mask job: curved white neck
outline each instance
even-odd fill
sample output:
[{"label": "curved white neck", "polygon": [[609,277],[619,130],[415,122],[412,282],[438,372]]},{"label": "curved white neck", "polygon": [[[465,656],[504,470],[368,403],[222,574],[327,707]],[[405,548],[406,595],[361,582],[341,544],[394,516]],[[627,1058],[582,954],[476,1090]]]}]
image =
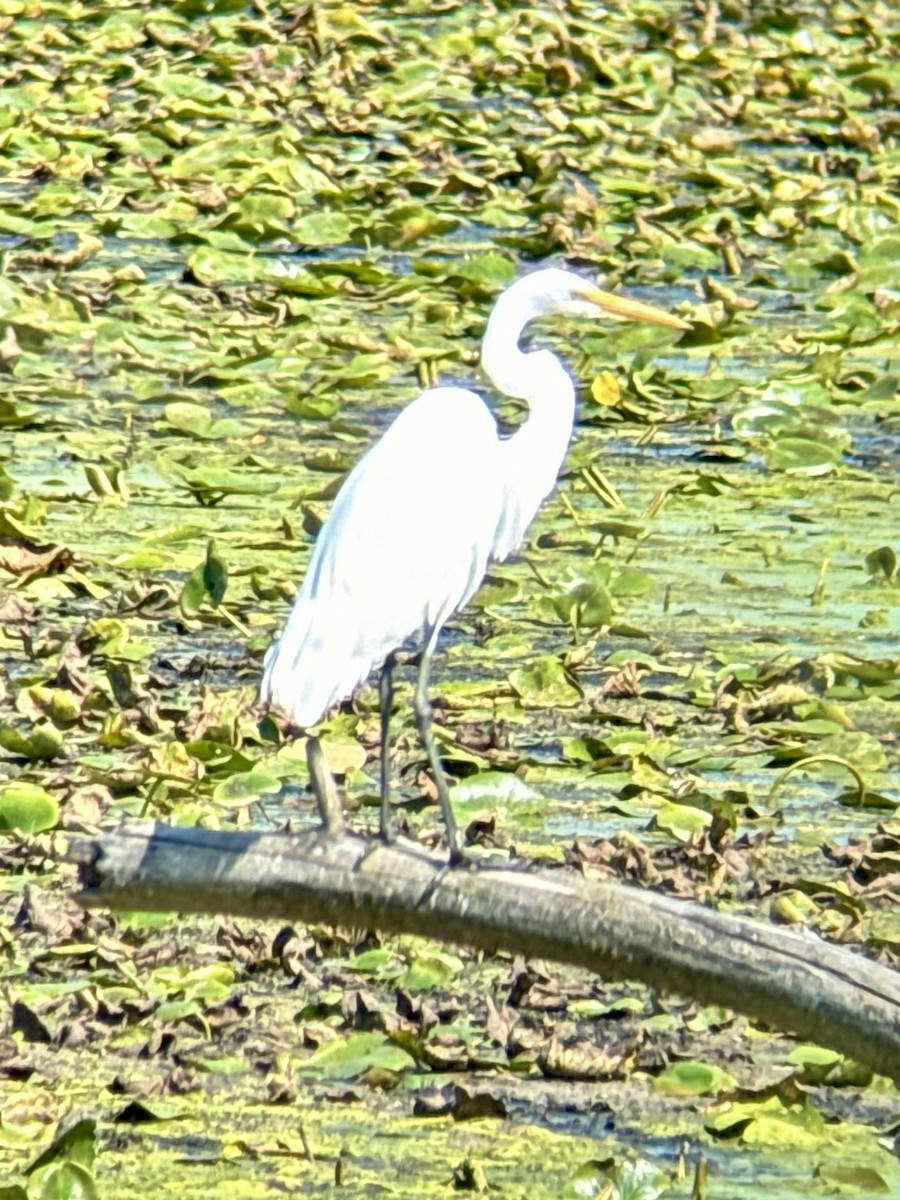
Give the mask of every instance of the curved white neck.
[{"label": "curved white neck", "polygon": [[515,495],[510,495],[509,527],[504,532],[498,551],[501,558],[520,543],[527,527],[543,500],[553,489],[571,437],[575,412],[575,386],[568,372],[558,358],[548,350],[523,352],[517,344],[525,320],[510,321],[499,303],[489,321],[482,352],[482,367],[501,393],[526,401],[530,409],[527,418],[513,435],[500,443],[507,463],[506,478],[515,479]]}]

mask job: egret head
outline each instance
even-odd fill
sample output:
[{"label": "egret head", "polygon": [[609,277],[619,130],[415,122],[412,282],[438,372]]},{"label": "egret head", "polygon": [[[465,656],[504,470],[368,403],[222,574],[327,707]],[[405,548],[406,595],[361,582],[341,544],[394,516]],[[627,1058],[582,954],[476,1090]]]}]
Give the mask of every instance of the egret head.
[{"label": "egret head", "polygon": [[572,383],[559,359],[549,350],[522,351],[519,342],[524,329],[534,319],[555,314],[571,316],[641,322],[681,330],[689,329],[689,324],[666,310],[641,301],[601,290],[591,281],[571,271],[559,268],[543,268],[516,279],[496,300],[490,316],[482,347],[482,366],[499,390],[510,396],[526,399],[533,404],[539,395],[555,393]]},{"label": "egret head", "polygon": [[552,314],[640,322],[684,330],[690,328],[688,323],[679,317],[659,307],[628,297],[604,291],[591,281],[571,271],[558,268],[545,268],[526,275],[511,286],[507,293],[511,298],[520,293],[522,306],[530,318]]}]

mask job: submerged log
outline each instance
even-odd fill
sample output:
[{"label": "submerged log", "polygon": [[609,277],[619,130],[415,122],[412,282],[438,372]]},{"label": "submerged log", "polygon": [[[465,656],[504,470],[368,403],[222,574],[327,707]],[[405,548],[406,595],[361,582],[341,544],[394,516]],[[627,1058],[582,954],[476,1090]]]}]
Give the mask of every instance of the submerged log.
[{"label": "submerged log", "polygon": [[132,823],[98,839],[74,844],[70,855],[80,866],[82,905],[115,909],[225,914],[416,934],[491,951],[504,950],[581,966],[610,979],[640,981],[662,992],[672,992],[742,1012],[770,1026],[843,1052],[877,1072],[900,1081],[900,975],[860,955],[804,933],[730,915],[633,887],[588,881],[571,872],[466,864],[452,868],[412,843],[387,844],[340,831],[295,834],[229,833]]}]

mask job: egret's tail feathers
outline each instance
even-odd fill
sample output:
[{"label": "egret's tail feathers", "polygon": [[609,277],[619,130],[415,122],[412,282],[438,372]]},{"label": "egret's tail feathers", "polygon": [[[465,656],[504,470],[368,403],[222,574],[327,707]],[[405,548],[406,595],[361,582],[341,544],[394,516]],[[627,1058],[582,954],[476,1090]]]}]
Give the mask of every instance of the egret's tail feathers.
[{"label": "egret's tail feathers", "polygon": [[328,646],[317,634],[310,619],[313,613],[304,611],[305,606],[298,605],[292,613],[289,621],[279,640],[271,647],[266,656],[260,694],[262,702],[282,714],[296,727],[305,728],[313,725],[325,715],[329,708],[349,694],[368,673],[370,664],[354,661],[343,655],[336,656],[334,646]]}]

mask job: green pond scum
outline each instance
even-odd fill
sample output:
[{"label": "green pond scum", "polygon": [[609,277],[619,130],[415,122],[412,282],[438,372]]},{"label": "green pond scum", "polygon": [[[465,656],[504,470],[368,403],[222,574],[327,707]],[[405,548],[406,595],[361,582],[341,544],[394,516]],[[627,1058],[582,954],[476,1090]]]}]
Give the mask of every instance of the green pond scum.
[{"label": "green pond scum", "polygon": [[[478,379],[479,338],[493,297],[523,269],[561,263],[692,318],[691,332],[580,325],[544,332],[580,381],[580,416],[564,472],[516,560],[498,566],[445,632],[434,680],[438,738],[474,852],[523,855],[808,929],[896,966],[900,952],[898,401],[900,294],[897,8],[886,0],[644,0],[460,3],[0,0],[0,1197],[7,1199],[305,1195],[433,1197],[468,1191],[520,1198],[900,1196],[897,1088],[845,1059],[720,1010],[542,964],[349,931],[78,910],[65,844],[134,816],[227,829],[311,824],[304,753],[254,708],[263,654],[283,620],[315,535],[345,473],[395,413],[425,384]],[[356,827],[376,828],[378,697],[370,685],[326,723],[327,754]],[[412,672],[400,670],[397,819],[430,843],[441,834],[409,712]]]}]

